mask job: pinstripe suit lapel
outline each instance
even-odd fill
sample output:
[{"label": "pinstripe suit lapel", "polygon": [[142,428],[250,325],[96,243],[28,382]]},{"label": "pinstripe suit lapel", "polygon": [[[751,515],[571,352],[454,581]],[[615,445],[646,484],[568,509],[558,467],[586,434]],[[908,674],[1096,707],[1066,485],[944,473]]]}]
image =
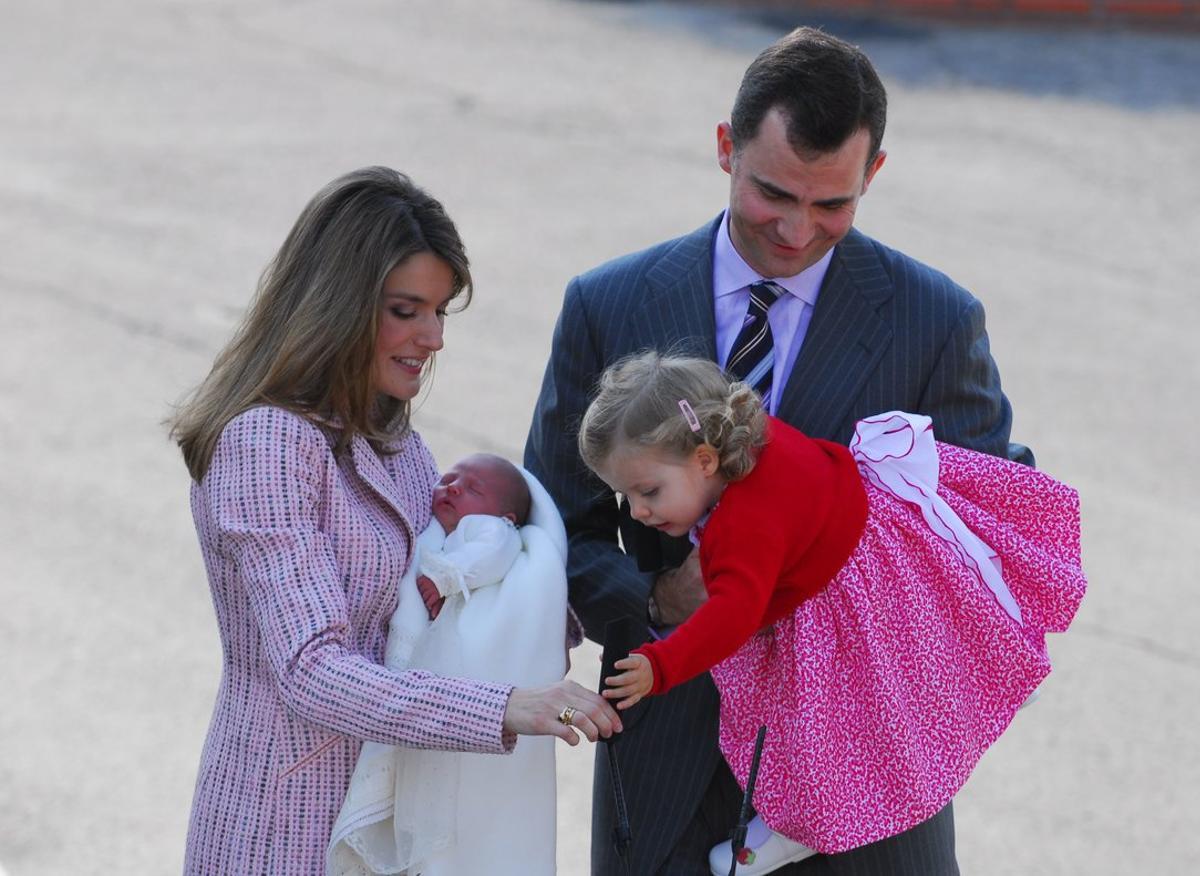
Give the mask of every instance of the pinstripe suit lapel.
[{"label": "pinstripe suit lapel", "polygon": [[819,296],[815,311],[798,358],[791,373],[778,409],[779,417],[816,437],[835,436],[854,400],[891,341],[893,327],[879,312],[893,293],[892,283],[870,244],[859,232],[853,230],[835,250]]},{"label": "pinstripe suit lapel", "polygon": [[629,351],[653,347],[663,352],[691,355],[715,359],[716,349],[712,278],[712,242],[718,219],[685,237],[648,270],[646,276],[647,293],[640,306],[628,316],[635,325],[630,336],[636,341]]}]

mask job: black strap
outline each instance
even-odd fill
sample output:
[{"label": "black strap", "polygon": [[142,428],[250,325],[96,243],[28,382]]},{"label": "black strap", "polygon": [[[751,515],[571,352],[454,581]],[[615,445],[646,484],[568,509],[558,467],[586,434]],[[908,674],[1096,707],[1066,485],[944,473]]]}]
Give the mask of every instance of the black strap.
[{"label": "black strap", "polygon": [[[604,740],[608,748],[609,777],[613,794],[616,819],[613,834],[613,843],[625,871],[629,870],[628,854],[632,843],[632,832],[619,767],[617,752],[618,737],[614,736]],[[633,618],[623,616],[606,624],[599,686],[602,692],[605,686],[604,679],[615,673],[613,664],[628,655],[635,641]]]},{"label": "black strap", "polygon": [[731,864],[729,876],[735,876],[738,862],[738,855],[744,846],[747,834],[747,826],[751,816],[753,795],[765,739],[766,725],[761,725],[758,732],[751,766],[743,798],[738,821],[731,834]]}]

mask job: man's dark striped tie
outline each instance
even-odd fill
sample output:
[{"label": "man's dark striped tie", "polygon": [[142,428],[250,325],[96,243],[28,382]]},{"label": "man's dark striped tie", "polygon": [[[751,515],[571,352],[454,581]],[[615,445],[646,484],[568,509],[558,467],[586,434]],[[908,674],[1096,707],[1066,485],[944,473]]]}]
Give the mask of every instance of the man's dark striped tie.
[{"label": "man's dark striped tie", "polygon": [[735,341],[725,369],[736,378],[747,383],[761,395],[764,408],[770,410],[774,356],[773,338],[767,315],[770,308],[786,290],[771,281],[761,281],[750,286],[750,304],[745,322]]}]

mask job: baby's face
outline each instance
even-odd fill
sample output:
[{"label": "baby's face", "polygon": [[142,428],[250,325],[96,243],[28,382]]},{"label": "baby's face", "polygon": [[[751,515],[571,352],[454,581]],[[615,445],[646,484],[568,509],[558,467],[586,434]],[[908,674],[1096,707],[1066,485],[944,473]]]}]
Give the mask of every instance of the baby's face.
[{"label": "baby's face", "polygon": [[494,464],[487,459],[472,456],[462,460],[447,471],[433,490],[432,513],[447,534],[454,530],[463,517],[473,514],[516,517],[503,506],[504,493],[502,475]]}]

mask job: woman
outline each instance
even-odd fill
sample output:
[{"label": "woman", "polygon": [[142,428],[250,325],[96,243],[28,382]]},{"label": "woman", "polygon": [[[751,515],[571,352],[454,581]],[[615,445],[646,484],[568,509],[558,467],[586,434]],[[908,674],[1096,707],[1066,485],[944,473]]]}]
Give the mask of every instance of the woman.
[{"label": "woman", "polygon": [[616,714],[599,697],[568,681],[534,690],[412,672],[393,673],[381,666],[388,623],[413,541],[429,522],[432,490],[438,478],[432,456],[409,424],[410,403],[442,342],[443,319],[451,300],[470,301],[469,267],[458,232],[440,204],[395,171],[378,167],[359,170],[331,182],[310,201],[264,274],[249,314],[199,389],[174,420],[173,431],[194,481],[191,502],[224,647],[223,676],[197,779],[185,861],[186,873],[321,873],[330,833],[363,740],[436,749],[502,753],[512,749],[517,734],[554,734],[575,745],[580,731],[591,741],[621,729]]}]

